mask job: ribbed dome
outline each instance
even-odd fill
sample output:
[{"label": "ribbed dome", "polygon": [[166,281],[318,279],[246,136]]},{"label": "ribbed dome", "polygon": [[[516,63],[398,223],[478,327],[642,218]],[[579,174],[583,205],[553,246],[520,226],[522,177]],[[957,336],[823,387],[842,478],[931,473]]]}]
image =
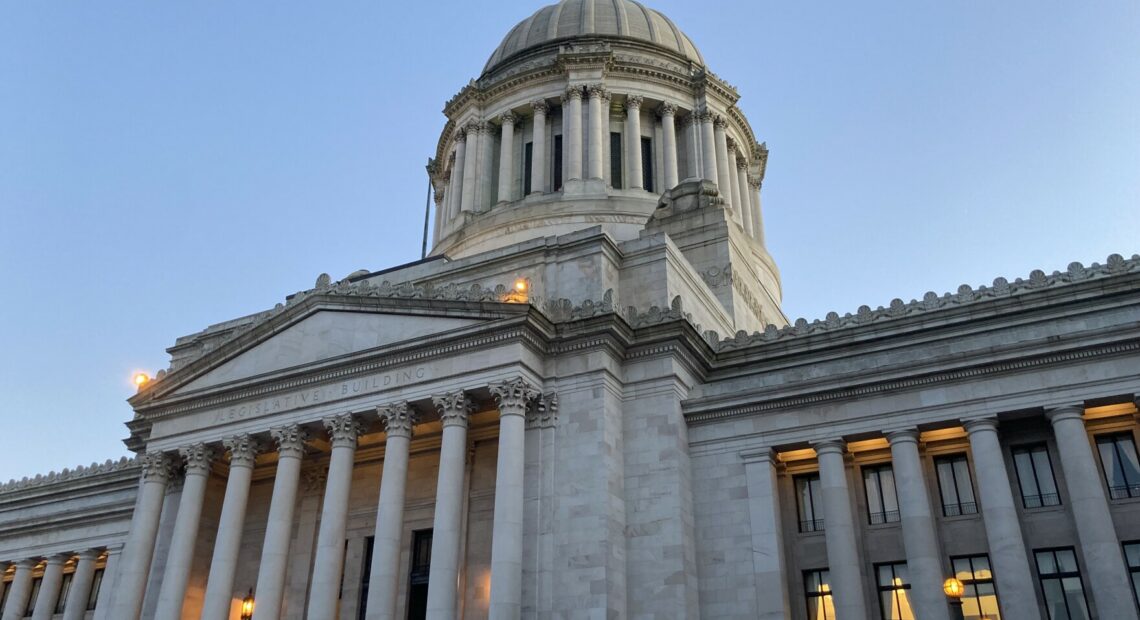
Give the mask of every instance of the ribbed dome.
[{"label": "ribbed dome", "polygon": [[484,69],[484,74],[504,60],[524,50],[556,40],[591,35],[625,37],[647,42],[678,53],[703,66],[703,59],[695,45],[673,22],[660,13],[631,0],[562,0],[556,4],[543,7],[511,29],[489,59]]}]

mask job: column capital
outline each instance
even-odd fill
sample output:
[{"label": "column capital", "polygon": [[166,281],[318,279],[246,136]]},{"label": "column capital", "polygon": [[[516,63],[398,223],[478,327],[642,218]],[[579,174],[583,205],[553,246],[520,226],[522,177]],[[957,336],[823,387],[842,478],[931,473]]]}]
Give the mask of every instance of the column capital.
[{"label": "column capital", "polygon": [[50,555],[45,557],[45,563],[49,565],[60,565],[65,563],[75,555],[70,552],[63,552]]},{"label": "column capital", "polygon": [[512,112],[507,112],[499,115],[499,120],[501,124],[506,125],[508,124],[513,126],[518,122],[519,116]]},{"label": "column capital", "polygon": [[438,189],[433,191],[433,200],[435,204],[439,207],[443,202],[446,190],[442,189]]},{"label": "column capital", "polygon": [[432,397],[433,403],[439,411],[441,422],[444,427],[451,426],[461,426],[467,428],[468,418],[474,406],[464,391],[460,390],[446,394]]},{"label": "column capital", "polygon": [[760,189],[761,185],[761,181],[755,177],[749,174],[748,182],[749,186],[754,190]]},{"label": "column capital", "polygon": [[226,450],[230,452],[230,467],[246,467],[253,468],[257,454],[261,451],[261,444],[248,433],[243,433],[229,437],[224,438],[222,442]]},{"label": "column capital", "polygon": [[149,452],[139,457],[140,462],[142,466],[142,478],[146,481],[151,481],[165,483],[169,482],[173,473],[172,463],[170,457],[164,453],[160,452]]},{"label": "column capital", "polygon": [[405,400],[390,404],[376,407],[377,414],[384,425],[388,437],[401,437],[410,438],[413,433],[413,426],[419,422],[419,415]]},{"label": "column capital", "polygon": [[846,443],[844,440],[836,438],[812,442],[811,447],[815,450],[817,457],[822,454],[831,453],[842,455],[847,452]]},{"label": "column capital", "polygon": [[572,100],[581,100],[583,95],[582,88],[579,86],[572,86],[567,88],[561,96],[561,102],[566,103]]},{"label": "column capital", "polygon": [[35,558],[26,558],[13,562],[13,564],[17,570],[23,569],[30,570],[34,569],[40,563],[41,559],[37,557]]},{"label": "column capital", "polygon": [[600,83],[594,83],[587,85],[586,89],[589,98],[605,98],[608,92],[604,84]]},{"label": "column capital", "polygon": [[714,116],[708,109],[703,109],[695,113],[696,118],[702,123],[714,123]]},{"label": "column capital", "polygon": [[999,424],[998,420],[996,416],[986,416],[982,417],[969,419],[962,421],[962,425],[969,435],[978,432],[997,432]]},{"label": "column capital", "polygon": [[304,455],[305,443],[309,438],[309,431],[295,424],[286,426],[272,427],[269,432],[272,438],[276,444],[279,458],[286,457],[300,458]]},{"label": "column capital", "polygon": [[458,126],[455,131],[455,139],[457,143],[465,143],[467,136],[467,130],[466,126]]},{"label": "column capital", "polygon": [[741,458],[746,464],[761,463],[766,463],[774,466],[780,464],[781,462],[778,452],[771,448],[766,447],[764,448],[743,450],[738,453]]},{"label": "column capital", "polygon": [[538,398],[532,402],[527,415],[527,428],[542,428],[555,426],[557,421],[558,403],[558,396],[556,392],[547,392],[549,393],[540,394]]},{"label": "column capital", "polygon": [[515,415],[524,416],[529,403],[535,400],[539,395],[539,391],[528,382],[520,377],[516,377],[511,379],[491,384],[489,389],[496,401],[500,412],[500,416]]},{"label": "column capital", "polygon": [[1060,421],[1071,419],[1076,419],[1084,423],[1084,407],[1081,405],[1066,405],[1059,407],[1046,409],[1045,414],[1046,418],[1054,425]]},{"label": "column capital", "polygon": [[747,169],[748,165],[748,161],[742,157],[738,157],[736,160],[736,167],[742,171]]},{"label": "column capital", "polygon": [[530,103],[531,108],[536,115],[540,114],[545,115],[548,113],[550,105],[544,100],[535,100]]},{"label": "column capital", "polygon": [[667,116],[675,116],[677,110],[677,106],[669,102],[662,102],[658,108],[658,112],[662,117]]},{"label": "column capital", "polygon": [[901,443],[911,443],[918,444],[920,436],[920,432],[917,427],[912,426],[888,431],[884,432],[885,437],[892,446]]},{"label": "column capital", "polygon": [[713,120],[714,126],[717,129],[723,130],[727,128],[727,121],[725,117],[720,115],[716,115]]},{"label": "column capital", "polygon": [[90,561],[94,561],[103,555],[105,548],[97,547],[95,548],[90,548],[80,551],[75,554],[80,561],[86,560]]},{"label": "column capital", "polygon": [[186,475],[200,475],[205,476],[209,474],[211,467],[216,456],[215,451],[211,447],[204,443],[199,442],[179,449],[185,468]]},{"label": "column capital", "polygon": [[355,415],[347,413],[323,418],[322,422],[328,432],[333,448],[340,447],[356,448],[357,439],[363,432],[363,427]]},{"label": "column capital", "polygon": [[642,104],[644,100],[643,96],[637,95],[628,95],[625,102],[624,109],[628,111],[631,110],[640,110]]}]

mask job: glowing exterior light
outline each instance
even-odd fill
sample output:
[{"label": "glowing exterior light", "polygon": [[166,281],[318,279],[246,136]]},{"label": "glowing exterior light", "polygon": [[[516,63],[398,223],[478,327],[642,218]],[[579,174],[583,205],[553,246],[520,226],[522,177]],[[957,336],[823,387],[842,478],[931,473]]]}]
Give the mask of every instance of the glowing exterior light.
[{"label": "glowing exterior light", "polygon": [[515,281],[514,286],[515,290],[520,293],[525,293],[528,287],[526,279],[520,278]]},{"label": "glowing exterior light", "polygon": [[150,377],[146,373],[140,372],[133,375],[133,381],[136,386],[140,388],[144,385],[150,381]]},{"label": "glowing exterior light", "polygon": [[943,588],[946,595],[952,599],[960,599],[964,592],[964,587],[961,581],[956,578],[952,577],[944,582]]},{"label": "glowing exterior light", "polygon": [[241,611],[241,620],[251,620],[253,615],[254,607],[254,602],[255,604],[252,588],[242,602]]}]

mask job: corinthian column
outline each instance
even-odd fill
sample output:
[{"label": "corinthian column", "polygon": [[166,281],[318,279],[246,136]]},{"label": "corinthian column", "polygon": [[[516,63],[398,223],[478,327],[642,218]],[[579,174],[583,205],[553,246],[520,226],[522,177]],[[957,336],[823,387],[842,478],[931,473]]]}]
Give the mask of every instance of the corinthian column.
[{"label": "corinthian column", "polygon": [[764,231],[761,206],[760,190],[761,184],[760,180],[753,178],[749,178],[749,184],[750,188],[752,216],[753,226],[752,233],[755,240],[762,245],[765,243]]},{"label": "corinthian column", "polygon": [[203,442],[179,449],[185,465],[183,489],[174,526],[155,613],[155,620],[176,620],[182,617],[182,608],[188,584],[206,488],[214,455],[212,450]]},{"label": "corinthian column", "polygon": [[171,476],[171,464],[168,457],[161,453],[148,453],[140,458],[142,465],[141,487],[136,503],[129,534],[125,542],[116,583],[115,612],[109,615],[116,620],[137,620],[140,615],[156,539],[166,488]]},{"label": "corinthian column", "polygon": [[547,157],[546,140],[546,118],[549,107],[545,100],[537,100],[531,103],[534,114],[532,136],[531,189],[532,194],[544,194],[546,181],[545,177]]},{"label": "corinthian column", "polygon": [[863,593],[863,566],[858,550],[844,459],[846,448],[843,440],[830,440],[812,444],[818,458],[824,513],[825,541],[837,618],[868,619],[867,608]]},{"label": "corinthian column", "polygon": [[714,116],[707,109],[697,115],[700,126],[701,154],[701,172],[702,178],[713,183],[717,183],[717,173],[716,144],[714,132]]},{"label": "corinthian column", "polygon": [[89,549],[79,553],[75,570],[65,603],[63,620],[81,620],[85,617],[94,577],[96,562],[102,551],[101,549]]},{"label": "corinthian column", "polygon": [[386,429],[385,449],[374,537],[374,543],[370,574],[370,583],[366,609],[368,620],[395,620],[400,568],[401,539],[403,530],[405,503],[405,494],[408,466],[410,441],[414,425],[419,421],[416,413],[405,401],[377,408],[377,412]]},{"label": "corinthian column", "polygon": [[494,144],[492,132],[493,124],[487,120],[480,124],[482,128],[480,136],[480,155],[477,197],[475,211],[480,212],[486,211],[496,201],[491,194],[492,183],[494,172],[493,168]]},{"label": "corinthian column", "polygon": [[588,164],[589,172],[588,177],[592,179],[602,179],[604,175],[603,150],[603,143],[608,117],[608,110],[603,110],[602,101],[606,93],[605,87],[601,84],[593,84],[588,87],[589,119],[589,153]]},{"label": "corinthian column", "polygon": [[462,156],[457,150],[457,166],[462,162],[462,195],[460,201],[461,212],[472,212],[476,210],[476,191],[478,183],[477,167],[479,156],[479,148],[482,129],[481,123],[471,122],[464,127],[465,142],[462,143]]},{"label": "corinthian column", "polygon": [[631,189],[643,189],[643,174],[640,143],[641,143],[641,133],[640,110],[643,98],[637,95],[631,95],[626,98],[625,107],[626,113],[625,140],[627,187]]},{"label": "corinthian column", "polygon": [[716,179],[721,197],[726,203],[730,203],[730,209],[736,209],[737,205],[731,202],[731,183],[726,131],[727,123],[725,118],[719,115],[714,118],[714,139],[716,151]]},{"label": "corinthian column", "polygon": [[448,187],[449,202],[448,215],[448,221],[454,219],[463,209],[463,199],[466,184],[465,177],[467,129],[462,127],[457,129],[456,138],[455,160],[452,168],[451,181]]},{"label": "corinthian column", "polygon": [[583,178],[582,121],[582,92],[581,87],[569,87],[562,97],[563,103],[563,112],[566,117],[566,131],[568,135],[564,137],[564,146],[567,168],[566,180]]},{"label": "corinthian column", "polygon": [[678,184],[678,165],[677,142],[675,123],[676,106],[665,101],[659,108],[662,126],[663,160],[663,178],[664,183],[663,190],[670,190]]},{"label": "corinthian column", "polygon": [[443,428],[434,519],[426,615],[429,620],[450,620],[455,618],[457,605],[463,489],[468,418],[473,406],[463,391],[458,391],[446,395],[433,397],[433,402],[439,411]]},{"label": "corinthian column", "polygon": [[54,616],[62,583],[63,565],[70,558],[70,554],[57,554],[47,558],[41,584],[35,605],[32,620],[49,620]]},{"label": "corinthian column", "polygon": [[780,502],[777,481],[777,468],[780,458],[770,448],[741,454],[745,464],[745,476],[747,485],[752,549],[757,607],[757,617],[761,620],[784,620],[790,616],[790,606],[787,585]]},{"label": "corinthian column", "polygon": [[3,612],[2,620],[20,620],[25,617],[25,613],[31,594],[33,578],[32,573],[38,563],[37,559],[24,559],[16,562],[16,569],[8,591],[7,600]]},{"label": "corinthian column", "polygon": [[253,469],[260,446],[249,434],[240,434],[223,440],[223,444],[230,453],[230,467],[204,599],[201,620],[227,620],[234,591],[233,583],[236,572]]},{"label": "corinthian column", "polygon": [[509,202],[512,198],[513,190],[515,185],[513,148],[514,144],[514,129],[519,117],[509,112],[500,116],[502,127],[500,150],[500,162],[498,196],[498,202]]},{"label": "corinthian column", "polygon": [[308,609],[305,620],[334,620],[336,614],[344,562],[345,542],[349,497],[357,440],[363,429],[358,420],[351,414],[343,414],[321,420],[329,434],[332,448],[317,543],[316,556],[313,564]]},{"label": "corinthian column", "polygon": [[297,425],[271,428],[270,433],[278,448],[278,459],[256,586],[257,602],[254,612],[254,620],[280,620],[292,531],[305,442],[308,438],[306,431]]},{"label": "corinthian column", "polygon": [[888,433],[887,438],[890,443],[893,469],[898,499],[904,546],[912,590],[911,599],[917,617],[935,620],[949,620],[949,609],[945,595],[942,590],[943,572],[936,531],[918,448],[918,429],[906,429]]},{"label": "corinthian column", "polygon": [[520,377],[491,385],[490,390],[498,403],[500,422],[492,543],[490,607],[489,619],[516,620],[521,614],[523,522],[523,486],[525,455],[525,416],[528,404],[538,397],[539,391]]},{"label": "corinthian column", "polygon": [[734,207],[733,216],[742,229],[744,226],[744,218],[743,211],[747,210],[742,206],[741,197],[747,198],[746,194],[740,194],[739,186],[738,169],[736,165],[737,159],[736,150],[737,152],[736,144],[729,139],[725,139],[728,143],[728,152],[725,165],[728,170],[729,182],[728,188],[732,206]]},{"label": "corinthian column", "polygon": [[1083,417],[1083,406],[1071,406],[1048,410],[1046,414],[1053,427],[1063,472],[1071,499],[1072,511],[1080,546],[1080,552],[1084,560],[1099,617],[1126,620],[1136,620],[1137,614],[1121,549],[1099,471],[1090,445]]}]

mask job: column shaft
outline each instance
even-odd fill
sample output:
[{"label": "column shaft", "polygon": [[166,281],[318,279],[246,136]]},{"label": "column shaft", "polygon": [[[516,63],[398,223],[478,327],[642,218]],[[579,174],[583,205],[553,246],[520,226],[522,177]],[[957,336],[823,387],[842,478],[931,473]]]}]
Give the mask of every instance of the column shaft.
[{"label": "column shaft", "polygon": [[604,87],[599,84],[588,86],[589,127],[588,162],[588,178],[595,179],[600,179],[604,178],[603,143],[607,122],[608,110],[603,110],[602,100],[605,93]]},{"label": "column shaft", "polygon": [[700,169],[702,178],[713,183],[717,182],[716,142],[714,134],[713,115],[707,111],[699,113],[698,118],[700,125],[701,163]]},{"label": "column shaft", "polygon": [[1073,406],[1046,411],[1053,427],[1080,545],[1080,552],[1088,572],[1086,583],[1093,585],[1088,589],[1094,599],[1099,617],[1126,620],[1136,620],[1137,614],[1121,550],[1098,468],[1089,441],[1083,418],[1083,407]]},{"label": "column shaft", "polygon": [[936,526],[932,512],[918,447],[918,430],[908,429],[887,434],[891,446],[892,462],[909,577],[911,582],[911,598],[916,616],[936,620],[950,620],[947,598],[942,589],[944,569],[939,550]]},{"label": "column shaft", "polygon": [[629,95],[626,100],[625,108],[627,113],[625,128],[626,187],[633,189],[643,189],[643,174],[641,152],[641,130],[640,107],[644,98],[636,95]]},{"label": "column shaft", "polygon": [[777,456],[768,449],[756,452],[743,454],[747,487],[751,530],[751,543],[757,604],[757,619],[762,620],[784,620],[791,614],[785,565],[781,511],[777,481]]},{"label": "column shaft", "polygon": [[155,614],[155,620],[171,619],[176,620],[182,617],[182,608],[189,580],[202,509],[213,455],[211,449],[200,443],[180,450],[186,467],[181,497],[172,535]]},{"label": "column shaft", "polygon": [[515,169],[513,148],[514,144],[514,130],[518,117],[511,113],[501,115],[502,128],[500,149],[498,202],[508,202],[512,199],[515,182],[514,173]]},{"label": "column shaft", "polygon": [[747,163],[744,158],[739,158],[736,162],[737,173],[736,175],[738,191],[735,195],[739,197],[741,208],[743,227],[747,235],[753,237],[753,211],[749,194]]},{"label": "column shaft", "polygon": [[572,87],[564,94],[564,106],[563,110],[567,120],[566,124],[568,136],[564,136],[564,154],[567,164],[566,176],[564,180],[583,179],[583,149],[582,140],[583,136],[582,123],[582,92],[580,87]]},{"label": "column shaft", "polygon": [[1009,617],[1039,617],[1035,590],[1035,586],[997,431],[997,424],[995,418],[966,421],[964,426],[969,434],[988,546],[1003,615]]},{"label": "column shaft", "polygon": [[546,124],[546,118],[549,107],[545,101],[539,100],[531,103],[534,112],[532,138],[531,185],[531,193],[541,194],[545,192],[546,181],[545,176],[547,161],[546,136],[547,129]]},{"label": "column shaft", "polygon": [[357,439],[362,429],[355,417],[349,413],[322,420],[331,437],[332,449],[318,535],[306,620],[332,620],[337,617],[337,605],[344,564],[345,542],[349,498]]},{"label": "column shaft", "polygon": [[863,565],[859,555],[852,513],[852,505],[848,489],[844,459],[845,445],[842,441],[828,441],[814,444],[818,459],[824,512],[825,537],[833,594],[837,616],[841,618],[863,619],[868,617],[863,588]]},{"label": "column shaft", "polygon": [[114,595],[117,591],[117,585],[118,573],[121,567],[121,558],[123,546],[108,547],[104,568],[104,572],[95,606],[94,620],[113,620],[112,614],[117,608],[117,602]]},{"label": "column shaft", "polygon": [[207,582],[202,611],[202,620],[227,620],[234,595],[234,582],[255,458],[259,447],[248,433],[225,439],[224,444],[231,454],[229,473]]},{"label": "column shaft", "polygon": [[367,602],[367,620],[396,620],[396,604],[401,567],[399,562],[403,529],[410,442],[416,416],[405,401],[385,407],[378,408],[380,419],[384,422],[387,433],[375,529],[369,591]]},{"label": "column shaft", "polygon": [[669,103],[663,103],[660,108],[662,131],[663,165],[663,179],[664,183],[661,189],[667,191],[678,185],[678,164],[677,141],[675,122],[676,107]]},{"label": "column shaft", "polygon": [[460,128],[457,133],[455,159],[452,170],[452,178],[448,190],[449,197],[448,222],[454,219],[461,212],[465,185],[466,145],[467,136],[465,128]]},{"label": "column shaft", "polygon": [[465,128],[466,140],[462,147],[462,156],[457,151],[457,166],[462,159],[462,194],[460,200],[460,212],[472,212],[476,210],[477,165],[482,127],[480,123],[471,122]]},{"label": "column shaft", "polygon": [[31,620],[50,620],[54,615],[61,589],[64,563],[71,556],[65,555],[56,555],[47,559],[39,590]]},{"label": "column shaft", "polygon": [[132,519],[131,527],[124,545],[115,590],[115,609],[109,616],[117,620],[138,620],[141,611],[166,490],[170,474],[170,462],[163,453],[151,453],[142,457],[143,470],[141,486]]},{"label": "column shaft", "polygon": [[304,451],[307,434],[298,425],[270,429],[271,434],[278,447],[278,460],[256,584],[256,602],[254,613],[254,620],[279,620],[284,596],[286,575],[290,556],[290,546]]},{"label": "column shaft", "polygon": [[467,426],[471,405],[464,392],[457,392],[432,399],[440,412],[443,428],[434,519],[427,606],[427,619],[432,620],[449,620],[455,617],[457,608],[463,492],[467,443]]},{"label": "column shaft", "polygon": [[[733,215],[739,225],[744,228],[745,215],[743,214],[750,209],[746,208],[741,201],[742,194],[739,192],[739,185],[738,170],[736,164],[737,159],[735,146],[728,149],[726,164],[728,170],[729,188],[729,196],[734,209]],[[747,194],[742,196],[747,200]]]},{"label": "column shaft", "polygon": [[63,620],[81,620],[85,617],[87,605],[91,592],[97,560],[102,551],[96,549],[80,552],[64,607]]},{"label": "column shaft", "polygon": [[726,131],[727,123],[723,117],[717,116],[714,121],[714,137],[716,152],[716,178],[721,198],[727,203],[726,207],[733,211],[733,217],[739,222],[739,216],[736,212],[738,205],[731,200],[731,183]]},{"label": "column shaft", "polygon": [[751,200],[753,228],[753,236],[756,241],[764,246],[765,240],[761,204],[760,189],[761,185],[759,181],[754,179],[750,181],[751,193]]},{"label": "column shaft", "polygon": [[493,126],[491,122],[483,122],[480,137],[480,154],[477,196],[475,211],[480,212],[486,211],[495,201],[492,191],[492,182],[494,173],[493,164],[494,151]]},{"label": "column shaft", "polygon": [[3,613],[2,620],[20,620],[25,617],[25,612],[30,601],[33,579],[32,571],[38,562],[34,560],[22,560],[16,563],[16,569],[11,583]]}]

